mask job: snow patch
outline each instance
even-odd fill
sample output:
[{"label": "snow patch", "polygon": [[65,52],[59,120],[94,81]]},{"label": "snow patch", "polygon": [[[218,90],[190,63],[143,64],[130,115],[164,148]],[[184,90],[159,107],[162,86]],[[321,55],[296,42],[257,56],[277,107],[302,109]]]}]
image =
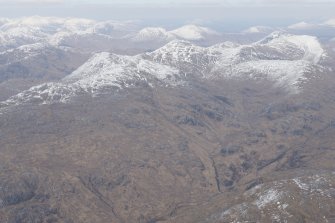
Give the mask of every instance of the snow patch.
[{"label": "snow patch", "polygon": [[304,183],[299,179],[293,179],[293,181],[299,188],[300,189],[306,191],[307,191],[311,188],[310,187],[309,185]]},{"label": "snow patch", "polygon": [[275,203],[281,198],[282,194],[282,193],[275,189],[270,189],[268,190],[259,196],[259,198],[253,203],[260,209],[261,209],[267,206]]}]

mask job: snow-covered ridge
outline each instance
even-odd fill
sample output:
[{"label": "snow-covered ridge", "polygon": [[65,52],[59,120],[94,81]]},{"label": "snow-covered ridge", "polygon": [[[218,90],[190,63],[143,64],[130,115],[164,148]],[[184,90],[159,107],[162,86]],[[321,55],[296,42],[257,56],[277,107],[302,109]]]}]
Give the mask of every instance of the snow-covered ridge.
[{"label": "snow-covered ridge", "polygon": [[83,31],[87,31],[99,23],[98,21],[92,20],[79,18],[75,18],[67,17],[69,18],[49,17],[33,16],[31,17],[26,17],[15,19],[8,19],[7,22],[3,24],[0,28],[1,31],[5,32],[13,29],[26,27],[39,29],[40,31],[45,33],[52,34],[57,32],[61,30],[64,31],[76,32]]},{"label": "snow-covered ridge", "polygon": [[179,28],[172,30],[168,31],[165,29],[161,27],[148,27],[141,30],[132,38],[133,40],[138,42],[153,41],[168,41],[175,40],[180,39],[178,40],[199,41],[204,40],[205,38],[213,36],[217,36],[221,35],[217,32],[213,30],[206,27],[204,27],[193,25],[186,25]]},{"label": "snow-covered ridge", "polygon": [[11,98],[7,101],[2,103],[2,106],[6,106],[29,102],[33,99],[40,100],[40,103],[52,103],[56,101],[65,102],[80,93],[96,95],[117,90],[143,86],[172,86],[181,85],[193,78],[214,79],[212,80],[237,78],[242,79],[271,80],[277,85],[285,88],[293,92],[299,92],[299,86],[308,78],[304,75],[310,73],[320,66],[320,62],[325,54],[321,45],[316,38],[309,36],[297,36],[279,32],[275,32],[262,40],[250,45],[240,45],[228,42],[207,47],[201,47],[186,41],[175,40],[150,53],[146,53],[135,56],[124,56],[108,53],[97,53],[70,75],[66,77],[59,83],[50,83],[35,87]]},{"label": "snow-covered ridge", "polygon": [[47,17],[34,16],[15,19],[0,19],[0,52],[10,49],[16,48],[23,45],[38,43],[47,43],[58,47],[62,46],[71,47],[84,51],[95,52],[100,52],[109,47],[121,47],[114,43],[117,41],[124,43],[121,48],[132,49],[137,48],[139,43],[147,44],[143,48],[150,49],[155,49],[173,40],[186,40],[196,42],[205,42],[218,41],[220,34],[215,31],[205,27],[193,25],[188,25],[169,31],[160,27],[146,27],[140,30],[137,21],[99,21],[77,18],[70,18]]},{"label": "snow-covered ridge", "polygon": [[178,75],[179,71],[177,69],[164,65],[145,60],[137,56],[122,56],[109,53],[99,53],[95,55],[70,75],[63,79],[63,82],[69,84],[74,84],[87,92],[96,92],[105,87],[115,87],[119,89],[131,86],[135,84],[135,82],[144,82],[148,84],[153,84],[156,82],[154,81],[173,85],[178,83],[175,79]]},{"label": "snow-covered ridge", "polygon": [[177,67],[181,68],[185,73],[192,72],[188,69],[192,70],[197,69],[201,72],[204,71],[212,64],[216,61],[221,53],[217,49],[210,47],[211,48],[206,48],[198,46],[186,41],[174,40],[166,45],[150,53],[145,54],[142,56],[158,63],[165,64],[170,66]]},{"label": "snow-covered ridge", "polygon": [[119,22],[117,21],[99,21],[77,18],[69,18],[47,17],[34,16],[30,17],[27,17],[15,19],[0,19],[0,51],[4,49],[5,50],[23,45],[42,42],[47,43],[57,44],[62,42],[62,38],[68,37],[72,35],[77,36],[90,34],[99,35],[115,36],[124,35],[134,30],[135,23],[130,21]]},{"label": "snow-covered ridge", "polygon": [[11,49],[1,52],[0,51],[0,55],[2,55],[17,51],[20,51],[22,53],[28,53],[36,51],[40,51],[44,48],[48,46],[47,44],[43,43],[32,43],[34,44],[29,44],[20,46],[16,48]]},{"label": "snow-covered ridge", "polygon": [[70,48],[64,47],[59,47],[46,43],[34,43],[25,45],[10,49],[0,52],[0,68],[2,65],[2,67],[31,59],[38,58],[36,59],[44,57],[50,53],[54,53],[55,54],[63,52],[64,53],[70,53],[74,51]]},{"label": "snow-covered ridge", "polygon": [[147,53],[145,57],[157,62],[172,66],[179,67],[184,73],[197,73],[201,76],[207,78],[237,78],[270,79],[282,86],[286,86],[292,89],[302,81],[305,80],[305,73],[311,72],[325,54],[321,45],[315,37],[307,36],[297,36],[279,32],[275,32],[260,41],[250,45],[241,45],[230,43],[217,44],[206,48],[197,46],[189,42],[181,41],[173,41],[161,48],[151,53]]},{"label": "snow-covered ridge", "polygon": [[214,68],[215,72],[229,78],[233,78],[237,77],[244,78],[248,77],[254,79],[266,79],[274,81],[276,85],[281,86],[295,92],[299,91],[299,84],[300,84],[307,80],[305,74],[311,73],[317,69],[319,63],[326,54],[317,38],[310,36],[301,36],[293,35],[281,32],[274,32],[262,40],[250,45],[244,45],[224,51],[228,52],[221,57]]},{"label": "snow-covered ridge", "polygon": [[7,101],[0,103],[0,108],[5,107],[28,103],[48,104],[58,102],[64,103],[79,94],[89,94],[93,96],[106,92],[117,90],[125,89],[138,86],[174,86],[183,83],[178,69],[143,59],[139,56],[122,56],[105,52],[103,53],[97,53],[84,64],[71,74],[58,83],[48,83],[36,86],[10,98]]},{"label": "snow-covered ridge", "polygon": [[260,44],[264,44],[277,49],[281,49],[286,51],[285,54],[290,54],[292,49],[298,49],[302,50],[304,55],[302,59],[317,64],[320,60],[323,55],[324,55],[324,51],[320,43],[316,37],[304,35],[293,35],[285,33],[279,32],[274,32],[269,36],[259,42]]},{"label": "snow-covered ridge", "polygon": [[14,19],[0,19],[0,44],[6,49],[12,47],[16,47],[21,45],[35,43],[44,41],[54,44],[60,44],[65,39],[72,35],[78,38],[82,35],[104,35],[117,38],[122,38],[137,42],[150,41],[154,41],[166,43],[174,39],[194,41],[201,41],[207,38],[220,35],[219,33],[209,28],[195,25],[186,25],[176,29],[168,31],[160,27],[147,27],[136,32],[136,21],[99,21],[77,18],[44,17],[36,16]]}]

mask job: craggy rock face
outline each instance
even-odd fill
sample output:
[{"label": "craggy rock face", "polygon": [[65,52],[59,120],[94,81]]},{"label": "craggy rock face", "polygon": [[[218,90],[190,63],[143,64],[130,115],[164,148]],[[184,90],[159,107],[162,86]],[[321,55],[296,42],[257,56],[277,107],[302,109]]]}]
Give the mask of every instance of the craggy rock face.
[{"label": "craggy rock face", "polygon": [[[35,75],[36,86],[14,94],[0,101],[0,222],[88,222],[192,223],[197,222],[330,222],[334,221],[335,202],[335,174],[334,170],[335,146],[335,94],[334,59],[328,48],[322,45],[313,37],[293,35],[275,32],[262,40],[248,45],[224,43],[208,47],[201,47],[189,42],[175,40],[152,52],[131,56],[124,56],[111,53],[97,53],[78,68],[73,61],[62,61],[69,52],[47,47],[44,57],[36,56],[32,63],[19,61],[19,65],[12,70],[17,76],[15,81],[9,80],[7,74],[0,76],[0,86],[19,85],[18,78],[27,83],[25,75],[35,69],[36,57],[54,61],[55,53],[62,55],[56,60],[58,64],[71,64],[65,70],[72,74],[54,77],[55,82],[46,82]],[[113,33],[111,25],[98,24],[96,32]],[[11,51],[0,55],[0,62],[17,55]],[[164,30],[154,30],[159,37],[173,34]],[[61,66],[51,66],[55,69],[43,68],[56,75]],[[16,49],[17,54],[34,52],[31,46],[27,51]],[[142,31],[141,39],[150,34],[150,29]],[[211,31],[194,27],[185,27],[200,32]],[[183,27],[173,35],[185,35]],[[91,21],[81,21],[87,24],[83,28],[92,26]],[[77,51],[71,51],[71,59],[77,55]],[[10,69],[4,65],[1,69]]]}]

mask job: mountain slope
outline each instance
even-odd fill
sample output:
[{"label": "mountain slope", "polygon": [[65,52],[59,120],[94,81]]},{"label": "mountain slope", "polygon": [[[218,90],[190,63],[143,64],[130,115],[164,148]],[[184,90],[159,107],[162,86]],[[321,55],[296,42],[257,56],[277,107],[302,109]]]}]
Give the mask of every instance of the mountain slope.
[{"label": "mountain slope", "polygon": [[21,105],[0,116],[1,165],[2,169],[0,195],[2,202],[0,221],[26,221],[30,219],[47,221],[90,222],[161,222],[165,223],[226,222],[253,220],[260,222],[268,222],[277,219],[299,222],[303,219],[307,222],[324,222],[333,220],[334,206],[334,139],[334,73],[317,82],[309,83],[301,94],[289,95],[285,92],[274,88],[267,82],[221,80],[196,82],[186,87],[127,88],[127,94],[103,94],[93,98],[84,94],[70,102],[39,105],[34,103]]}]

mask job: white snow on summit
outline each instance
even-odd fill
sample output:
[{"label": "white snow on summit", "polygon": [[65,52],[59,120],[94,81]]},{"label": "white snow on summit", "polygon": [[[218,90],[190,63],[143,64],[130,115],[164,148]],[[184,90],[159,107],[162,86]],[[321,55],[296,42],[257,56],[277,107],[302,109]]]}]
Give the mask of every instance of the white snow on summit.
[{"label": "white snow on summit", "polygon": [[198,41],[204,40],[209,37],[221,35],[219,33],[215,31],[208,28],[194,25],[186,25],[179,28],[173,30],[167,31],[166,29],[159,27],[148,27],[141,30],[133,37],[133,40],[138,42],[153,41],[168,42],[174,40]]},{"label": "white snow on summit", "polygon": [[58,102],[66,102],[76,95],[86,93],[93,95],[104,93],[107,90],[116,90],[125,89],[143,84],[149,86],[174,86],[183,83],[178,69],[157,63],[143,59],[138,56],[122,56],[104,52],[96,54],[70,75],[66,77],[59,83],[48,83],[33,87],[0,103],[0,108],[27,103],[31,103],[48,104]]},{"label": "white snow on summit", "polygon": [[170,32],[171,34],[176,36],[178,38],[191,41],[197,41],[205,39],[207,36],[214,35],[219,35],[217,32],[208,28],[194,25],[187,25],[171,31]]},{"label": "white snow on summit", "polygon": [[299,92],[299,84],[306,80],[305,74],[310,73],[316,69],[316,66],[325,54],[323,49],[317,38],[309,36],[300,36],[292,35],[280,32],[274,32],[267,37],[260,41],[250,45],[242,45],[236,48],[222,49],[222,53],[212,70],[212,73],[215,73],[214,77],[219,76],[230,78],[248,78],[261,80],[264,79],[275,81],[276,85],[286,88],[292,92]]},{"label": "white snow on summit", "polygon": [[287,27],[290,29],[300,30],[311,29],[315,27],[315,25],[313,24],[308,23],[304,22],[298,22],[300,23],[296,23],[289,26]]},{"label": "white snow on summit", "polygon": [[115,87],[120,89],[134,85],[136,81],[138,82],[142,81],[150,84],[154,81],[164,81],[173,85],[174,77],[178,75],[178,70],[164,65],[159,64],[146,60],[144,60],[136,56],[123,56],[107,53],[100,53],[95,55],[87,62],[67,77],[63,79],[64,83],[74,84],[88,92],[96,92],[106,87]]},{"label": "white snow on summit", "polygon": [[163,42],[172,40],[173,38],[173,37],[166,29],[159,27],[148,27],[139,31],[133,39],[133,40],[137,42],[154,41],[159,41]]},{"label": "white snow on summit", "polygon": [[324,51],[320,43],[316,37],[304,35],[293,35],[285,33],[279,32],[275,32],[259,42],[261,44],[267,45],[275,49],[279,49],[283,51],[283,53],[288,54],[292,53],[292,50],[299,49],[303,51],[304,55],[302,59],[317,64],[320,60],[324,54]]},{"label": "white snow on summit", "polygon": [[268,33],[274,30],[270,27],[264,26],[252,26],[254,27],[249,27],[249,28],[243,31],[243,33],[250,34],[266,33]]},{"label": "white snow on summit", "polygon": [[201,76],[207,78],[239,78],[268,79],[272,80],[282,86],[286,86],[292,88],[305,79],[305,73],[311,72],[314,65],[318,64],[325,53],[319,42],[315,37],[307,36],[297,36],[279,32],[275,32],[260,41],[250,45],[241,45],[229,43],[217,44],[210,47],[200,47],[185,41],[173,41],[161,48],[151,53],[147,53],[145,56],[156,62],[180,68],[183,72],[191,74],[197,73]]},{"label": "white snow on summit", "polygon": [[[33,44],[29,44],[25,45],[12,49],[7,50],[2,52],[0,52],[0,61],[2,61],[2,65],[4,65],[17,62],[37,55],[41,54],[46,47],[47,49],[48,45],[47,44],[39,43],[35,43]],[[6,61],[5,63],[3,62]]]}]

